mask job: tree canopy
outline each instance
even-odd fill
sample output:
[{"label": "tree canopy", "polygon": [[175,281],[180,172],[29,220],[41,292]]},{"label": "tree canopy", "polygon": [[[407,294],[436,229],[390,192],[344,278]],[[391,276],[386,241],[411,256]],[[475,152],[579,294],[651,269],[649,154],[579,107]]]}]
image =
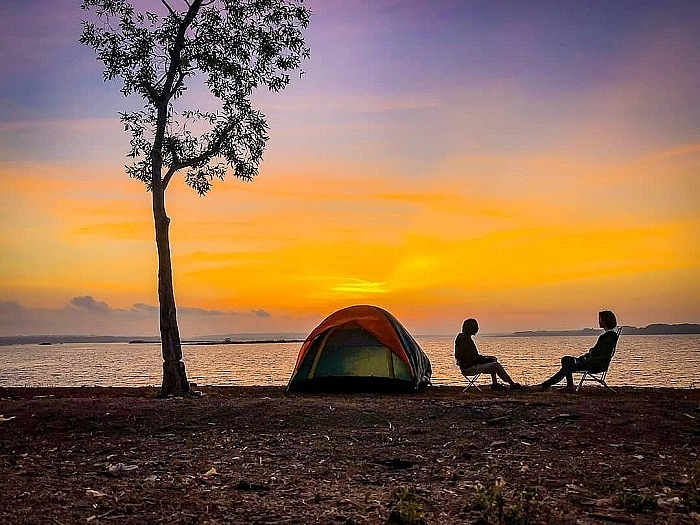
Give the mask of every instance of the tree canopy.
[{"label": "tree canopy", "polygon": [[[81,42],[95,49],[98,59],[105,63],[104,80],[123,79],[121,91],[125,96],[135,94],[145,99],[143,110],[119,113],[126,130],[132,134],[129,156],[135,160],[127,168],[128,175],[143,181],[150,189],[153,184],[154,153],[159,156],[162,169],[162,183],[164,190],[176,172],[186,169],[185,182],[202,195],[208,191],[214,178],[223,179],[230,167],[236,177],[249,180],[256,175],[268,137],[265,116],[251,105],[250,96],[255,88],[262,86],[277,92],[289,84],[291,72],[300,71],[301,61],[310,56],[301,31],[308,26],[310,14],[301,1],[277,0],[160,0],[161,12],[137,12],[128,0],[83,0],[82,9],[94,11],[96,21],[84,21]],[[178,106],[191,81],[202,81],[219,103],[215,109]]]}]

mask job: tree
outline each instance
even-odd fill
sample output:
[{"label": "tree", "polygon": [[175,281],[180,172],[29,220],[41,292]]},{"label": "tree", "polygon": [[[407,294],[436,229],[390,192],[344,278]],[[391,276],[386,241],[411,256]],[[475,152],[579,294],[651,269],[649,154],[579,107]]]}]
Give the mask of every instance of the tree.
[{"label": "tree", "polygon": [[[165,193],[174,176],[182,171],[186,184],[202,195],[208,192],[214,179],[223,179],[228,172],[241,179],[250,180],[256,175],[268,137],[268,126],[263,114],[252,106],[250,98],[254,89],[262,85],[275,92],[287,86],[292,72],[300,72],[301,61],[310,56],[301,31],[308,26],[310,14],[301,0],[163,0],[151,3],[157,12],[137,12],[128,0],[83,0],[81,9],[92,12],[92,21],[84,21],[80,42],[93,48],[104,65],[104,80],[123,79],[123,96],[140,96],[143,100],[142,110],[119,113],[125,129],[131,133],[129,157],[134,160],[126,168],[128,175],[143,182],[151,193],[158,261],[158,291],[163,367],[162,395],[183,395],[189,393],[189,384],[183,362],[173,285],[169,235],[170,220],[166,213]],[[185,91],[195,81],[208,87],[214,109],[183,107]]]}]

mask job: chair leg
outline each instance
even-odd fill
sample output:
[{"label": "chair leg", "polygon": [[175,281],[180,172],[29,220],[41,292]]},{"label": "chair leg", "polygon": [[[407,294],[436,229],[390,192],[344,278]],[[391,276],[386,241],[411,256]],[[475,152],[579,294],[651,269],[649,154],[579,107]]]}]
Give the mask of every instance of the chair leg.
[{"label": "chair leg", "polygon": [[602,385],[607,389],[614,393],[615,394],[617,394],[617,391],[612,388],[604,381],[602,381]]},{"label": "chair leg", "polygon": [[609,390],[615,394],[617,394],[617,391],[610,387],[606,382],[604,377],[598,377],[588,372],[583,372],[580,380],[577,387],[576,387],[575,391],[577,394],[585,381],[595,381],[602,386]]},{"label": "chair leg", "polygon": [[583,373],[579,382],[575,390],[575,393],[578,393],[582,386],[583,382],[584,382],[586,377],[588,374],[587,372],[583,372]]},{"label": "chair leg", "polygon": [[463,393],[467,392],[472,387],[476,389],[477,391],[482,392],[481,388],[476,384],[472,382],[471,382],[463,389]]},{"label": "chair leg", "polygon": [[478,374],[474,376],[464,376],[467,381],[467,386],[463,389],[463,393],[467,392],[471,387],[477,388],[476,389],[480,392],[482,391],[478,384],[476,382],[480,376],[482,374]]}]

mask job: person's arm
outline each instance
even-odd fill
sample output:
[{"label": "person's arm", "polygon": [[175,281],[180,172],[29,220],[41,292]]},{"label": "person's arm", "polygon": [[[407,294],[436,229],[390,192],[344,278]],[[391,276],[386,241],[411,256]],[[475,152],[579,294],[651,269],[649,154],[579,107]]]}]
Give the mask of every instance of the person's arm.
[{"label": "person's arm", "polygon": [[593,347],[585,354],[579,358],[588,362],[602,364],[608,361],[617,340],[617,335],[612,331],[607,331],[600,335]]},{"label": "person's arm", "polygon": [[460,334],[456,340],[455,349],[455,358],[461,367],[466,368],[479,364],[488,363],[493,361],[493,357],[480,355],[474,342],[471,338]]},{"label": "person's arm", "polygon": [[607,331],[598,338],[595,346],[589,351],[591,357],[603,356],[607,357],[611,354],[617,340],[617,334],[613,331]]},{"label": "person's arm", "polygon": [[594,346],[590,348],[588,352],[579,357],[578,359],[583,360],[587,360],[597,353],[598,350],[601,346],[601,341],[605,335],[605,332],[598,337],[598,338]]},{"label": "person's arm", "polygon": [[475,364],[484,364],[493,362],[498,360],[495,357],[491,356],[482,355],[478,353],[478,350],[474,341],[470,339],[470,341],[473,353],[473,359],[475,362]]}]

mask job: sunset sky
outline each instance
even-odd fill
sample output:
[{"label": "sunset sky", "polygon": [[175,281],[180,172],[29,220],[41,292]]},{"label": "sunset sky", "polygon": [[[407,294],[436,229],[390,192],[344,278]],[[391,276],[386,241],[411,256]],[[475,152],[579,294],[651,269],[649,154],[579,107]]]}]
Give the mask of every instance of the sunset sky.
[{"label": "sunset sky", "polygon": [[[307,332],[333,310],[353,304],[374,304],[390,310],[414,334],[455,334],[465,317],[476,317],[485,333],[596,326],[598,309],[613,309],[623,325],[700,321],[700,1],[612,1],[308,0],[313,15],[306,36],[312,53],[302,75],[280,94],[258,93],[253,98],[268,118],[271,136],[259,176],[249,183],[230,178],[201,198],[179,180],[168,189],[176,299],[183,336],[248,332]],[[149,195],[142,184],[124,175],[128,138],[116,112],[138,104],[121,96],[119,82],[102,83],[102,66],[91,49],[80,46],[80,0],[2,0],[0,10],[0,335],[37,334],[157,335],[156,256]],[[189,104],[201,95],[192,89]]]}]

